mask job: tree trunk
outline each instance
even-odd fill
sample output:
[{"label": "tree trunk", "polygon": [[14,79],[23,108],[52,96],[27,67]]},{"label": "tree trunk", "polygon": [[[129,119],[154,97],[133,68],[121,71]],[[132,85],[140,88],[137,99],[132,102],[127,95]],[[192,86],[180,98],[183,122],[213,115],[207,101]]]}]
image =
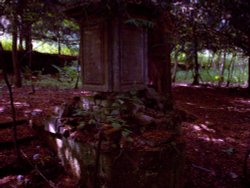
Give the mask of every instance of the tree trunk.
[{"label": "tree trunk", "polygon": [[166,36],[169,36],[165,33],[164,32],[164,37],[165,41],[164,39],[165,47],[165,53],[166,57],[165,62],[166,60],[165,64],[166,64],[165,74],[163,78],[163,79],[167,82],[163,84],[165,85],[163,92],[167,95],[164,95],[170,98],[172,98],[172,87],[171,70],[171,51],[169,42],[169,38]]},{"label": "tree trunk", "polygon": [[237,53],[235,52],[234,52],[228,67],[228,74],[226,87],[229,87],[232,77],[233,73],[234,64]]},{"label": "tree trunk", "polygon": [[199,70],[200,66],[198,62],[198,43],[196,35],[196,23],[194,23],[193,26],[193,37],[194,53],[193,51],[194,55],[194,63],[195,61],[194,72],[193,83],[191,84],[195,85],[199,85],[199,77],[200,79]]},{"label": "tree trunk", "polygon": [[32,42],[32,37],[31,24],[29,23],[24,23],[25,27],[24,32],[25,30],[25,48],[26,52],[28,55],[28,64],[30,69],[32,70],[32,49],[33,51]]},{"label": "tree trunk", "polygon": [[209,54],[208,60],[207,69],[210,69],[213,65],[214,58],[215,56],[215,52],[212,52],[211,57],[210,55],[210,51]]},{"label": "tree trunk", "polygon": [[172,72],[172,82],[175,83],[176,79],[177,69],[178,65],[178,62],[175,58],[174,65]]},{"label": "tree trunk", "polygon": [[61,55],[61,42],[60,37],[59,35],[57,39],[58,43],[58,55]]},{"label": "tree trunk", "polygon": [[250,92],[250,55],[249,53],[248,60],[248,89],[247,87],[249,94]]},{"label": "tree trunk", "polygon": [[250,35],[248,35],[248,89],[247,87],[249,94],[250,92]]},{"label": "tree trunk", "polygon": [[157,28],[153,28],[149,33],[149,69],[148,67],[149,75],[149,79],[151,83],[155,88],[157,92],[165,96],[166,95],[171,95],[171,66],[170,51],[167,43],[167,39],[164,35],[164,32],[160,31],[161,30]]},{"label": "tree trunk", "polygon": [[200,66],[198,62],[198,54],[196,46],[194,49],[195,52],[194,53],[195,66],[194,69],[194,74],[193,83],[191,84],[195,85],[199,85],[199,80],[200,76],[199,71]]},{"label": "tree trunk", "polygon": [[223,59],[221,63],[220,70],[219,80],[218,84],[219,88],[224,81],[224,75],[226,60],[226,51],[224,51],[223,55]]},{"label": "tree trunk", "polygon": [[14,13],[13,17],[12,30],[12,57],[14,73],[15,81],[15,85],[16,87],[20,87],[22,86],[22,82],[21,73],[20,63],[18,59],[17,48],[17,43],[18,37],[17,32],[18,34],[17,21],[17,17]]},{"label": "tree trunk", "polygon": [[23,43],[23,38],[24,34],[23,36],[24,30],[23,32],[23,27],[21,26],[19,34],[19,50],[22,51],[24,50]]},{"label": "tree trunk", "polygon": [[74,89],[78,89],[78,86],[80,78],[80,59],[78,56],[77,65],[77,77]]},{"label": "tree trunk", "polygon": [[179,50],[176,49],[174,56],[174,66],[172,72],[172,82],[175,83],[176,79],[177,70],[178,66],[178,58]]},{"label": "tree trunk", "polygon": [[217,62],[215,59],[214,62],[213,66],[214,72],[218,73],[218,69],[221,59],[221,51],[219,51],[217,55]]}]

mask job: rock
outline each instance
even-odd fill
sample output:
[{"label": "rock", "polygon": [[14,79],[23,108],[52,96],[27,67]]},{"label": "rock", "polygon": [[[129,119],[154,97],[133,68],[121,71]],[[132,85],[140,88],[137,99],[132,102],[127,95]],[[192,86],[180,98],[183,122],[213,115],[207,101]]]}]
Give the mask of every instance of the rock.
[{"label": "rock", "polygon": [[116,116],[120,115],[120,111],[118,110],[112,110],[110,114],[110,115],[115,116]]},{"label": "rock", "polygon": [[238,175],[236,173],[232,172],[229,173],[229,174],[232,179],[234,179],[238,178]]},{"label": "rock", "polygon": [[68,127],[63,126],[59,126],[58,128],[58,132],[56,132],[65,137],[68,137],[70,134],[70,128]]},{"label": "rock", "polygon": [[105,107],[109,107],[110,103],[111,102],[106,99],[105,99],[103,100],[102,100],[100,104],[101,106],[107,108]]},{"label": "rock", "polygon": [[121,132],[121,128],[111,128],[103,131],[104,139],[110,143],[113,144],[119,145],[122,135]]},{"label": "rock", "polygon": [[23,185],[24,181],[24,176],[22,175],[18,175],[17,178],[17,186],[19,187]]},{"label": "rock", "polygon": [[32,158],[33,158],[34,161],[36,161],[40,159],[40,154],[34,154]]},{"label": "rock", "polygon": [[145,110],[145,106],[140,104],[132,103],[134,102],[128,101],[130,102],[126,102],[125,106],[126,104],[126,110],[130,115],[134,115]]},{"label": "rock", "polygon": [[167,99],[169,98],[159,95],[153,88],[147,87],[145,93],[146,99],[147,97],[146,103],[147,101],[147,106],[150,108],[155,108],[157,110],[164,111],[168,110],[172,110],[172,106],[173,106],[170,102],[172,101]]},{"label": "rock", "polygon": [[68,117],[73,116],[75,115],[77,111],[82,110],[83,110],[83,103],[80,97],[78,96],[74,96],[72,100],[65,103],[64,102],[63,109],[62,117]]},{"label": "rock", "polygon": [[138,124],[142,126],[146,126],[154,124],[155,120],[153,117],[146,115],[142,113],[136,113],[134,117]]}]

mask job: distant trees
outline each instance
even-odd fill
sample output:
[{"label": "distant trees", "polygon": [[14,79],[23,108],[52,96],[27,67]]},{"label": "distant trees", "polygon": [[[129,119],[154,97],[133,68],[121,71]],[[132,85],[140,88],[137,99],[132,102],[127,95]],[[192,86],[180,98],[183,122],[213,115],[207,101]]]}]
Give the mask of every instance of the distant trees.
[{"label": "distant trees", "polygon": [[[173,40],[171,41],[178,53],[184,52],[186,55],[187,64],[191,64],[194,69],[193,78],[193,84],[199,84],[199,70],[200,66],[198,60],[198,52],[206,49],[214,53],[222,51],[225,56],[227,52],[242,51],[249,56],[249,11],[250,9],[248,1],[240,0],[225,0],[219,1],[213,0],[211,1],[195,0],[180,1],[176,0],[172,2],[172,7],[171,12],[174,19],[174,29],[172,33]],[[225,68],[225,57],[223,55],[221,63],[219,83],[223,83],[223,72]],[[250,86],[250,80],[249,82],[249,88]]]},{"label": "distant trees", "polygon": [[73,39],[76,40],[78,39],[78,27],[65,17],[63,13],[64,8],[60,2],[56,0],[49,1],[47,0],[20,0],[16,1],[6,0],[0,3],[0,14],[1,18],[10,21],[9,27],[4,27],[4,32],[12,35],[12,56],[15,81],[15,85],[20,88],[22,84],[21,76],[21,72],[19,60],[17,57],[17,50],[25,50],[27,55],[29,58],[29,65],[31,65],[31,53],[33,49],[32,44],[32,39],[49,41],[58,42],[59,54],[62,41],[65,44],[69,44],[69,41]]},{"label": "distant trees", "polygon": [[223,11],[227,12],[228,16],[228,22],[231,28],[232,28],[230,33],[228,34],[232,41],[234,45],[242,49],[246,55],[248,55],[249,60],[248,67],[248,74],[249,72],[248,81],[248,89],[250,93],[250,10],[250,3],[249,1],[241,0],[222,0],[221,2],[223,9]]},{"label": "distant trees", "polygon": [[[198,52],[207,49],[214,53],[221,51],[225,52],[230,51],[239,50],[243,51],[245,55],[250,56],[250,22],[250,16],[249,12],[250,8],[249,2],[244,0],[213,0],[209,1],[199,0],[148,0],[144,1],[130,0],[113,0],[115,1],[101,0],[102,6],[117,5],[119,11],[123,11],[126,7],[126,3],[131,2],[155,7],[156,14],[161,15],[161,21],[153,20],[159,27],[166,43],[161,52],[165,54],[165,62],[168,64],[162,64],[158,66],[157,71],[162,72],[161,68],[167,69],[163,74],[169,74],[168,71],[170,68],[168,60],[171,52],[175,49],[180,53],[184,52],[187,56],[187,63],[189,67],[193,67],[193,84],[199,84],[200,78],[199,71],[200,67],[198,57]],[[10,28],[1,27],[0,30],[5,29],[5,32],[11,33],[13,37],[13,62],[17,62],[14,57],[15,55],[15,48],[24,49],[27,53],[32,51],[32,40],[35,39],[57,42],[59,54],[61,50],[61,44],[67,44],[78,43],[79,36],[78,32],[79,26],[64,16],[63,11],[66,7],[66,3],[79,2],[84,2],[80,0],[69,1],[71,0],[22,0],[14,1],[10,0],[0,1],[0,15],[11,21]],[[168,81],[170,77],[165,75],[159,78],[162,85],[160,90],[164,91],[171,86]],[[223,64],[222,62],[220,81],[223,82]],[[250,91],[250,75],[248,87]],[[18,81],[20,76],[16,75]],[[19,44],[19,48],[14,46]],[[84,1],[90,3],[93,1]],[[16,67],[18,68],[18,62]]]}]

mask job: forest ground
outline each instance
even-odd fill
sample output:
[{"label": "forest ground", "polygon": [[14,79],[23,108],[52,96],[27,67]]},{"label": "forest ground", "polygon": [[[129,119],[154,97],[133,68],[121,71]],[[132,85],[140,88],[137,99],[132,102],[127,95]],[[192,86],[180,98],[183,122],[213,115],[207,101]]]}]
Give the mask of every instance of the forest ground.
[{"label": "forest ground", "polygon": [[[186,142],[185,188],[243,188],[243,172],[244,160],[246,152],[250,147],[250,95],[243,89],[224,89],[205,87],[195,87],[177,85],[173,87],[173,94],[176,107],[196,117],[195,121],[191,122],[183,122],[182,132]],[[28,118],[32,115],[46,114],[53,111],[53,106],[62,104],[65,100],[69,100],[73,96],[77,96],[82,95],[81,90],[60,90],[44,88],[37,89],[35,94],[29,94],[31,89],[27,86],[20,89],[13,88],[16,110],[17,108],[17,119]],[[44,173],[59,187],[77,187],[66,174],[64,174],[52,153],[46,147],[41,140],[31,138],[37,136],[25,122],[23,125],[18,126],[18,138],[23,140],[20,146],[22,150],[33,163],[38,153],[39,157],[38,162],[41,168],[47,168],[44,162],[49,163],[49,171]],[[2,129],[0,126],[0,187],[12,187],[18,183],[16,180],[18,174],[23,174],[21,178],[28,180],[30,179],[40,187],[49,187],[49,183],[39,177],[38,173],[34,170],[28,169],[20,169],[20,166],[15,165],[15,155],[13,147],[8,143],[12,138],[12,133],[11,129]],[[11,114],[8,96],[7,87],[0,87],[0,122],[11,121]]]}]

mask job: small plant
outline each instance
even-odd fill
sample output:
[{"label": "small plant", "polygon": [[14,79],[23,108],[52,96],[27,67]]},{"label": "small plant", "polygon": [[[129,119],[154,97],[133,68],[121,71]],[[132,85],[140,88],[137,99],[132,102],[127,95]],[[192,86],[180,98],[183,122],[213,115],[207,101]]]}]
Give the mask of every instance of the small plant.
[{"label": "small plant", "polygon": [[[85,108],[80,108],[75,110],[75,113],[71,116],[78,118],[78,124],[77,129],[84,130],[90,130],[95,129],[104,130],[104,133],[107,128],[116,132],[119,132],[122,137],[129,141],[132,140],[130,136],[132,132],[131,128],[128,124],[126,115],[129,113],[127,112],[132,110],[128,109],[137,105],[141,105],[142,101],[137,97],[137,91],[131,91],[127,93],[123,93],[107,99],[107,98],[100,100],[94,100],[94,97],[87,99],[88,103],[91,103],[91,105]],[[105,132],[108,134],[110,133]]]},{"label": "small plant", "polygon": [[70,83],[74,81],[77,77],[77,73],[78,74],[76,67],[75,69],[75,66],[70,66],[60,67],[55,65],[51,65],[58,71],[59,75],[58,80],[61,82],[66,82]]}]

